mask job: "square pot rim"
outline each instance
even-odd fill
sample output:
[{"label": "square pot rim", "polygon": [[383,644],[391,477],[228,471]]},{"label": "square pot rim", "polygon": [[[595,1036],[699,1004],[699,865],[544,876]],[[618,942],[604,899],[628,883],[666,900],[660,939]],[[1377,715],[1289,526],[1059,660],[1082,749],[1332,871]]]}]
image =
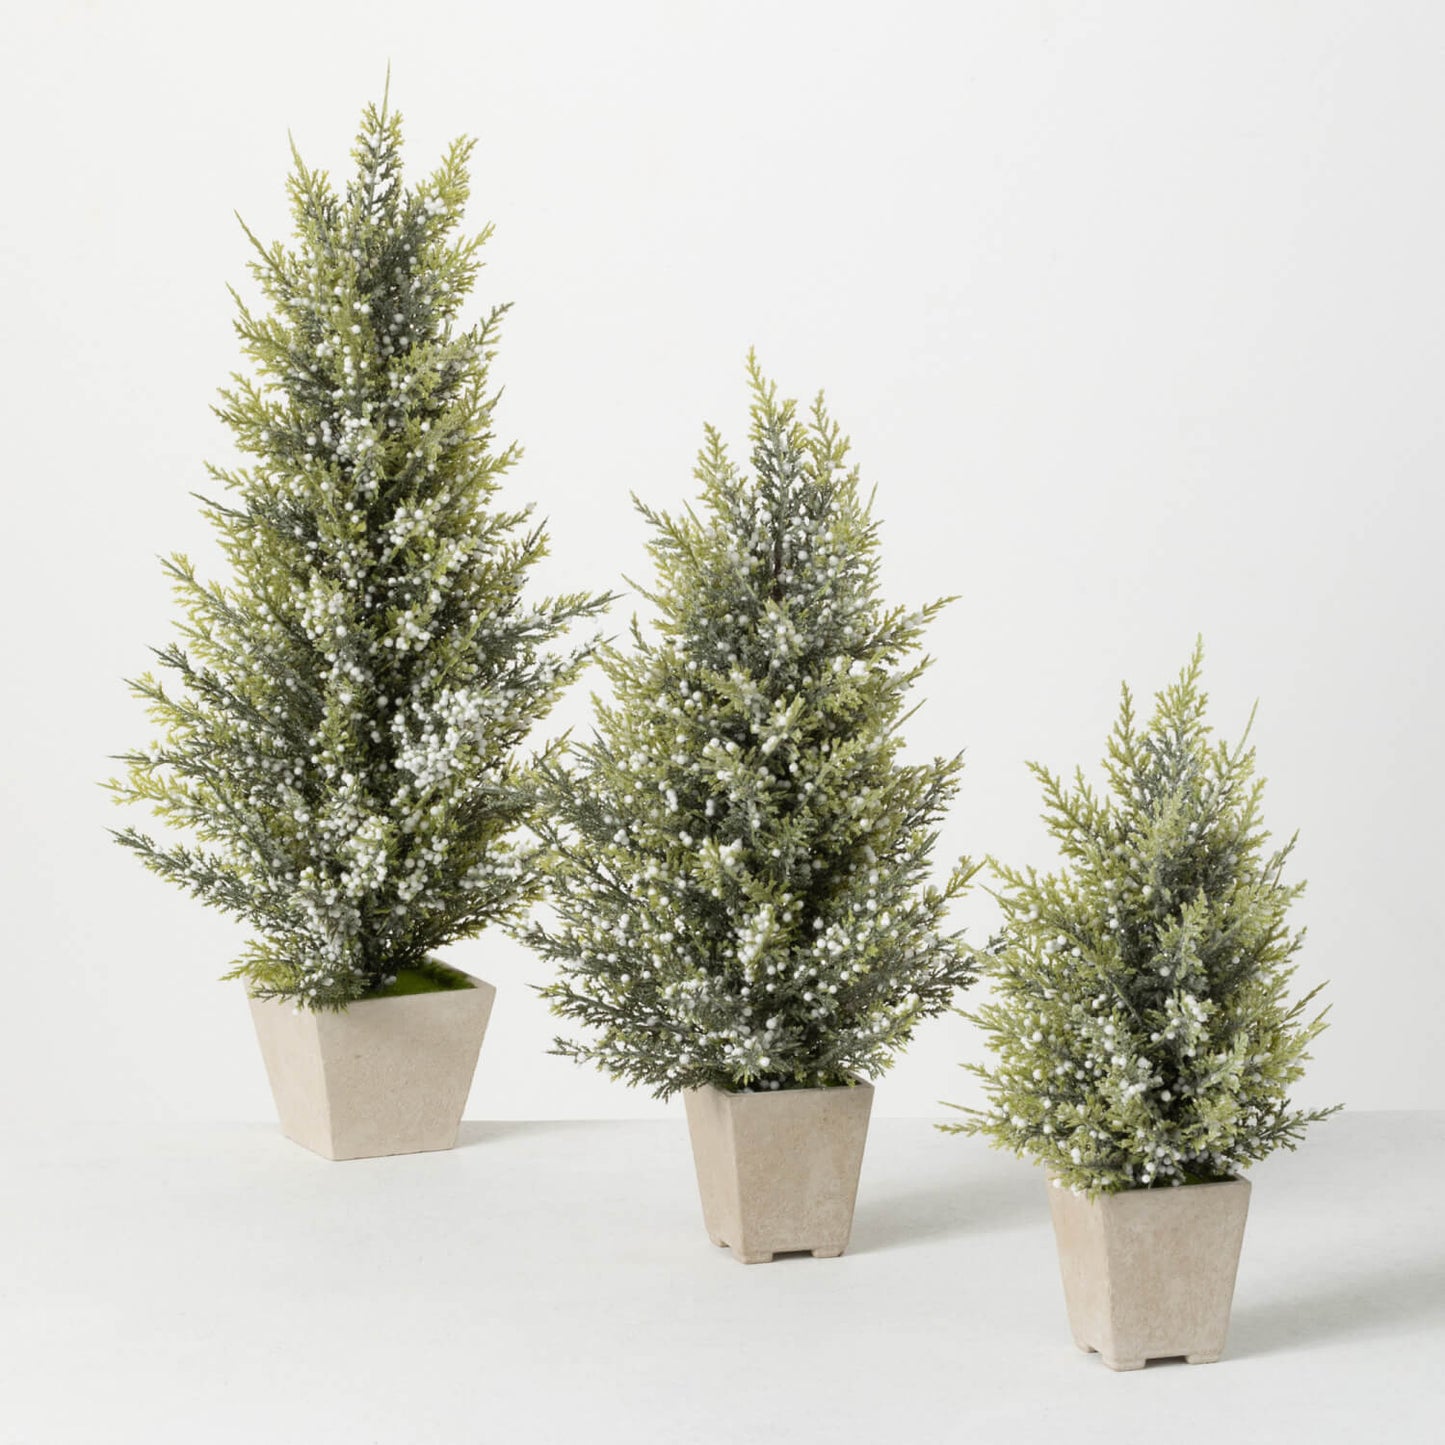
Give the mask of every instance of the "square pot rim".
[{"label": "square pot rim", "polygon": [[[469,981],[470,988],[450,988],[384,997],[370,997],[350,1001],[344,1009],[295,1009],[318,1019],[329,1014],[343,1019],[358,1008],[386,1005],[397,1005],[432,1000],[449,995],[466,995],[491,990],[495,993],[495,985],[464,970],[451,969]],[[258,998],[247,988],[246,995],[248,1004],[272,1004],[286,1008],[293,1008],[293,1000],[284,997]]]},{"label": "square pot rim", "polygon": [[1241,1185],[1250,1188],[1250,1180],[1245,1174],[1233,1174],[1221,1179],[1198,1181],[1177,1185],[1135,1186],[1120,1190],[1102,1190],[1091,1196],[1086,1189],[1075,1189],[1060,1182],[1053,1170],[1045,1168],[1046,1183],[1049,1188],[1082,1200],[1089,1205],[1099,1205],[1110,1199],[1143,1196],[1170,1197],[1215,1189],[1234,1188]]},{"label": "square pot rim", "polygon": [[874,1093],[874,1085],[871,1081],[855,1077],[850,1083],[846,1084],[772,1090],[726,1090],[711,1084],[705,1084],[683,1091],[687,1093],[699,1093],[710,1091],[722,1098],[732,1100],[748,1100],[811,1095],[829,1095],[853,1093]]}]

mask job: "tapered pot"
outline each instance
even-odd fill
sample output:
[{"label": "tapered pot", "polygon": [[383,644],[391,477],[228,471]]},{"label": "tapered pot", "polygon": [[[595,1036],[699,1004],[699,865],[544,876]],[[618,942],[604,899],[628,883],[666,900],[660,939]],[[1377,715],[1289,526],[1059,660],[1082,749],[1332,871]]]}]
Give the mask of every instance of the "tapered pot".
[{"label": "tapered pot", "polygon": [[358,1001],[342,1012],[299,1011],[288,1001],[250,999],[250,1007],[282,1129],[287,1137],[329,1159],[339,1160],[448,1149],[454,1145],[495,995],[491,984],[470,977],[471,987]]},{"label": "tapered pot", "polygon": [[842,1255],[849,1239],[874,1090],[868,1083],[850,1086],[733,1094],[710,1087],[687,1091],[684,1096],[706,1230],[715,1245],[730,1247],[736,1259],[746,1263],[770,1262],[776,1253],[807,1251],[820,1258]]},{"label": "tapered pot", "polygon": [[1092,1199],[1052,1186],[1049,1194],[1070,1326],[1078,1348],[1098,1352],[1112,1370],[1140,1369],[1149,1359],[1182,1356],[1192,1365],[1217,1361],[1224,1349],[1250,1194],[1249,1182],[1238,1178],[1219,1182],[1102,1194]]}]

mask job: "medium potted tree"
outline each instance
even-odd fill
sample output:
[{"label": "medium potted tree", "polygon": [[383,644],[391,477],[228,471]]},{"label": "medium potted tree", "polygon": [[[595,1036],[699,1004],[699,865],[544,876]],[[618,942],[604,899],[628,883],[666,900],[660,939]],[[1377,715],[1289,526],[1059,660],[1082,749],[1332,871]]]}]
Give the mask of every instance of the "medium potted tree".
[{"label": "medium potted tree", "polygon": [[161,737],[124,757],[125,775],[110,784],[121,800],[149,805],[177,834],[159,841],[131,826],[115,834],[148,868],[251,926],[254,935],[228,976],[244,979],[284,1132],[332,1159],[451,1147],[494,996],[492,986],[441,964],[436,950],[520,913],[539,891],[536,849],[519,830],[536,803],[536,772],[522,742],[596,644],[559,652],[549,647],[565,627],[605,606],[605,597],[523,598],[528,569],[545,553],[545,535],[524,510],[499,507],[496,492],[518,449],[494,445],[489,367],[504,306],[472,326],[459,322],[488,234],[457,236],[468,189],[469,140],[456,141],[435,173],[411,189],[403,187],[401,118],[384,103],[365,111],[354,153],[356,172],[342,192],[296,157],[289,184],[295,242],[256,246],[252,270],[270,309],[257,316],[238,298],[237,330],[253,370],[224,391],[217,411],[249,465],[208,469],[226,496],[202,502],[232,567],[225,582],[204,582],[184,555],[164,564],[184,613],[179,639],[155,652],[162,670],[133,682]]},{"label": "medium potted tree", "polygon": [[1289,1097],[1325,1015],[1305,1016],[1317,989],[1292,1002],[1287,995],[1302,934],[1288,926],[1288,909],[1305,885],[1282,880],[1294,840],[1274,849],[1261,821],[1262,790],[1247,732],[1235,747],[1212,739],[1201,685],[1202,645],[1175,682],[1158,694],[1151,721],[1139,729],[1127,686],[1104,766],[1108,788],[1097,792],[1078,771],[1073,788],[1038,764],[1029,765],[1043,788],[1046,822],[1068,866],[1047,876],[997,865],[1005,924],[991,963],[993,1000],[974,1013],[998,1059],[994,1067],[972,1066],[983,1080],[990,1104],[951,1128],[974,1133],[1045,1165],[1071,1330],[1079,1348],[1099,1352],[1111,1370],[1136,1369],[1154,1357],[1183,1356],[1192,1364],[1217,1361],[1224,1345],[1250,1190],[1243,1171],[1276,1148],[1294,1148],[1306,1126],[1334,1111],[1293,1108]]},{"label": "medium potted tree", "polygon": [[926,881],[938,825],[961,768],[958,757],[908,765],[899,759],[908,690],[928,664],[916,656],[921,632],[943,603],[912,610],[885,607],[878,597],[878,533],[842,435],[819,397],[806,424],[750,359],[752,476],[738,469],[710,427],[696,468],[701,504],[676,518],[637,504],[653,530],[655,632],[647,636],[634,620],[632,650],[603,653],[614,701],[598,705],[595,741],[574,747],[572,768],[551,767],[552,805],[539,819],[550,853],[552,921],[531,927],[530,943],[559,970],[544,992],[558,1015],[583,1026],[583,1037],[557,1040],[556,1050],[663,1096],[684,1094],[707,1234],[747,1263],[790,1250],[837,1256],[847,1245],[875,1078],[923,1020],[944,1011],[976,970],[970,949],[944,927],[945,910],[973,872],[965,860],[937,887]]}]

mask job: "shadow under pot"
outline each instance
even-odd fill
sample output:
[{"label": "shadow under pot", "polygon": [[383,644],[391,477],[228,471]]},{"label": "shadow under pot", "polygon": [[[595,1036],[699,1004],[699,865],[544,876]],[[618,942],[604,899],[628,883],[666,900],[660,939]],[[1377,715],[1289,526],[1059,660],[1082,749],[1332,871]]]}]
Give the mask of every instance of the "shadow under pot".
[{"label": "shadow under pot", "polygon": [[359,1000],[339,1012],[297,1010],[289,1000],[248,1000],[283,1133],[292,1140],[332,1161],[449,1149],[455,1142],[495,995],[493,985],[465,974],[461,985],[432,991]]},{"label": "shadow under pot", "polygon": [[1069,1321],[1078,1348],[1099,1353],[1110,1370],[1140,1370],[1150,1358],[1182,1357],[1191,1364],[1215,1363],[1224,1350],[1250,1194],[1248,1180],[1233,1178],[1223,1181],[1101,1194],[1092,1199],[1050,1182],[1049,1194]]},{"label": "shadow under pot", "polygon": [[684,1097],[706,1231],[715,1245],[729,1248],[742,1263],[769,1262],[778,1253],[806,1251],[819,1258],[840,1256],[848,1245],[874,1090],[871,1084],[857,1082],[846,1086],[729,1093],[709,1086],[684,1092]]}]

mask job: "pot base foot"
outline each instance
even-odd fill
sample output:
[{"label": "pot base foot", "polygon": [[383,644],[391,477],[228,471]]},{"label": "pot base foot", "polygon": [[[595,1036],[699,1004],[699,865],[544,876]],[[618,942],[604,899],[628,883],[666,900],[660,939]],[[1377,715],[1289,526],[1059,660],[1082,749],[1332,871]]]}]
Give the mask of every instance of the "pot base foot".
[{"label": "pot base foot", "polygon": [[1220,1352],[1200,1353],[1189,1354],[1185,1356],[1186,1363],[1193,1365],[1198,1364],[1210,1364],[1218,1362],[1222,1356]]},{"label": "pot base foot", "polygon": [[1105,1355],[1101,1355],[1104,1364],[1112,1371],[1123,1372],[1141,1370],[1145,1367],[1146,1362],[1145,1358],[1115,1359]]},{"label": "pot base foot", "polygon": [[[746,1264],[768,1263],[774,1260],[776,1251],[755,1251],[749,1252],[733,1248],[727,1241],[709,1234],[710,1241],[719,1248],[730,1249],[739,1262]],[[846,1247],[822,1247],[818,1249],[794,1251],[796,1253],[808,1253],[814,1258],[820,1259],[841,1257]]]}]

